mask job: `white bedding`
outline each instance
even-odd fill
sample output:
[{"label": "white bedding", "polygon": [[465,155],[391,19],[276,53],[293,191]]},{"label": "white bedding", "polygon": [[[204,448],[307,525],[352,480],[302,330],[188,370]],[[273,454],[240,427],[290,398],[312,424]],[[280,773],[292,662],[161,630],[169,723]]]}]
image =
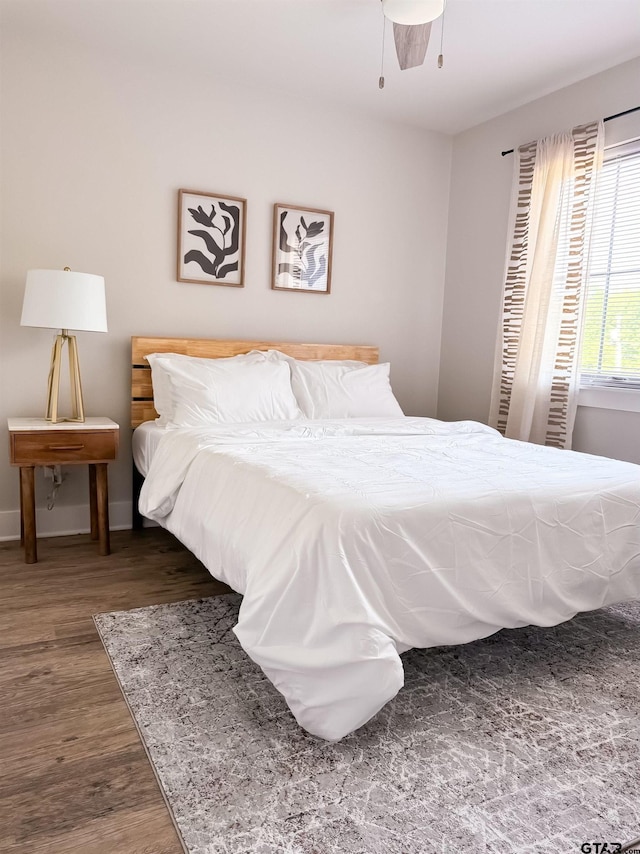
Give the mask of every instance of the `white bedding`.
[{"label": "white bedding", "polygon": [[172,531],[216,576],[244,595],[235,632],[244,648],[282,693],[300,725],[329,741],[339,739],[371,718],[404,685],[400,653],[410,648],[462,643],[484,637],[504,627],[559,624],[580,612],[640,596],[640,466],[503,439],[495,430],[474,422],[447,423],[421,418],[378,418],[315,422],[288,422],[170,431],[160,440],[141,494],[140,511]]},{"label": "white bedding", "polygon": [[132,439],[132,452],[134,463],[139,472],[144,476],[148,473],[152,458],[159,444],[160,440],[168,431],[167,427],[159,425],[155,420],[141,423],[133,432]]}]

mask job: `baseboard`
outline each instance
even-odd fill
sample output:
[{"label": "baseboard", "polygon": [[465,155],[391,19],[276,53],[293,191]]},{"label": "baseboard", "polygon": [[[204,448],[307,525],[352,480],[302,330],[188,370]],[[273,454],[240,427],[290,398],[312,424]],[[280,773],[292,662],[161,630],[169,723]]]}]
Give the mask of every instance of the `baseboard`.
[{"label": "baseboard", "polygon": [[[37,508],[36,513],[36,529],[39,537],[71,535],[90,532],[90,525],[89,506],[87,505],[57,506],[49,512],[46,508]],[[109,526],[111,530],[122,530],[131,528],[131,520],[132,506],[130,501],[109,503]],[[20,513],[18,509],[9,511],[0,511],[0,541],[20,539]]]}]

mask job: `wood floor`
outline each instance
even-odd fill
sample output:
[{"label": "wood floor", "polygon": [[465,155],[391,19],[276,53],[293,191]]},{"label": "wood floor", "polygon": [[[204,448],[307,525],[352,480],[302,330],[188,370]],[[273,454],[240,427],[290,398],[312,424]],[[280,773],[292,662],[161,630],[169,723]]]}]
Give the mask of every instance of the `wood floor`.
[{"label": "wood floor", "polygon": [[213,580],[197,560],[163,530],[156,528],[112,533],[112,555],[101,558],[87,535],[38,540],[39,563],[25,566],[18,543],[0,543],[0,852],[104,854],[180,854],[182,849],[152,771],[92,621],[92,614],[225,593],[227,588]]}]

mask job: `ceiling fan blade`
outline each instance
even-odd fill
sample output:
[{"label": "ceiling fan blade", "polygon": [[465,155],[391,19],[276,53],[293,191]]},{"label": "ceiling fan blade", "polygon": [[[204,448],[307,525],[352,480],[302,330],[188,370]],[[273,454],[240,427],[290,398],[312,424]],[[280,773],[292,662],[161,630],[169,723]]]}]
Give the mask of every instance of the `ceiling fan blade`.
[{"label": "ceiling fan blade", "polygon": [[396,51],[401,70],[423,65],[431,30],[431,22],[424,24],[406,25],[393,22]]}]

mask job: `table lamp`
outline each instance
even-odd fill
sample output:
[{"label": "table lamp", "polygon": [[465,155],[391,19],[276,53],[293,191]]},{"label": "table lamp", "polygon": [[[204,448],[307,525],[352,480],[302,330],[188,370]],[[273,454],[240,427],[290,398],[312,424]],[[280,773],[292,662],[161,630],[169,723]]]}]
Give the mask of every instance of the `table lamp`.
[{"label": "table lamp", "polygon": [[[104,278],[97,275],[75,272],[66,266],[63,270],[30,270],[27,274],[21,321],[21,326],[29,326],[60,329],[53,346],[49,376],[46,420],[55,423],[62,421],[85,422],[76,337],[69,334],[69,329],[80,331],[107,332]],[[59,417],[58,412],[60,373],[63,347],[66,342],[68,346],[72,413],[70,417]]]}]

